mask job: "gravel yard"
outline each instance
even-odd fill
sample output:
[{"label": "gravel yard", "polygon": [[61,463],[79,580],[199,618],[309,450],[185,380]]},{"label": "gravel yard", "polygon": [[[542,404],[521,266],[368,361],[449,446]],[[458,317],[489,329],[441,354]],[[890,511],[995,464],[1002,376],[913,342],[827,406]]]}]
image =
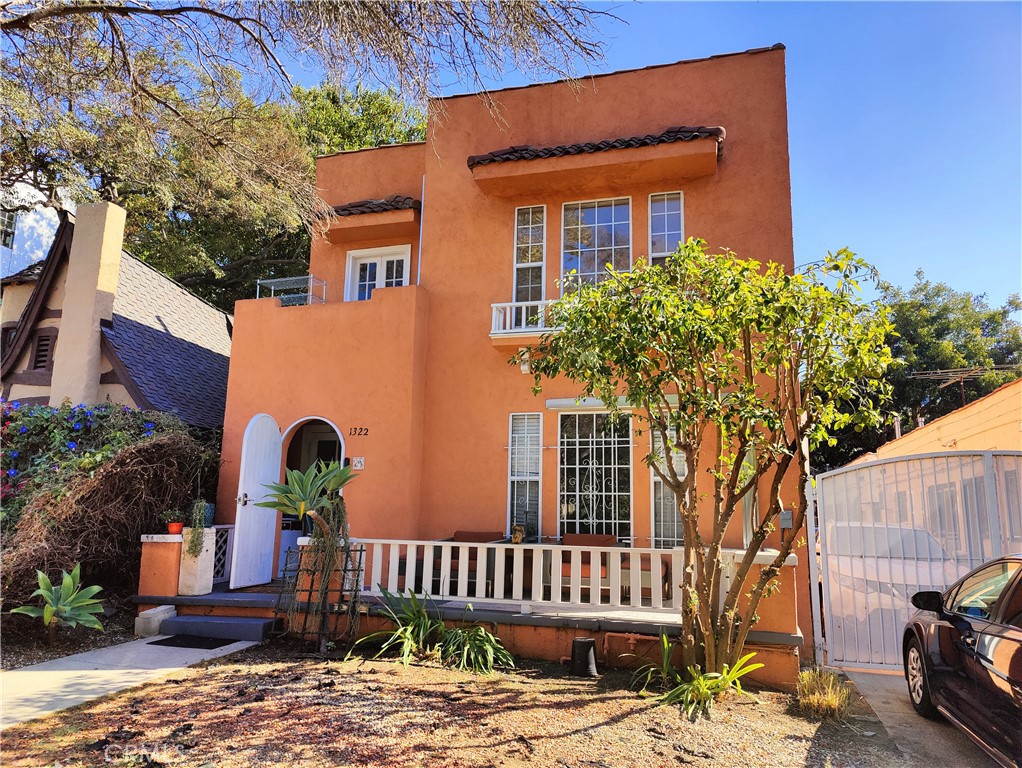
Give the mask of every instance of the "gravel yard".
[{"label": "gravel yard", "polygon": [[634,766],[828,766],[907,766],[871,712],[861,702],[849,724],[813,722],[793,713],[788,694],[756,690],[757,699],[733,698],[716,705],[712,719],[688,723],[676,709],[661,707],[627,689],[628,674],[615,672],[596,680],[571,678],[557,665],[525,663],[517,672],[484,677],[428,666],[403,667],[388,661],[326,661],[301,657],[294,647],[275,644],[221,659],[164,681],[149,684],[3,732],[3,758],[5,766],[130,764],[151,766],[200,765],[239,768],[250,766],[411,766],[599,768]]}]

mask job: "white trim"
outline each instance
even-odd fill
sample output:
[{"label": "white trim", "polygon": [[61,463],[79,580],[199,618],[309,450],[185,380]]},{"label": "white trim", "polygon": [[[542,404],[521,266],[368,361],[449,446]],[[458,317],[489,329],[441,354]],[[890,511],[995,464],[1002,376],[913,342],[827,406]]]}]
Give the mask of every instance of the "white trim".
[{"label": "white trim", "polygon": [[632,195],[621,195],[600,198],[563,202],[560,207],[560,218],[559,225],[561,233],[560,243],[561,241],[560,255],[558,261],[558,280],[560,284],[560,295],[564,296],[564,266],[563,262],[565,247],[564,234],[564,210],[567,206],[591,203],[608,202],[619,200],[627,200],[629,215],[629,241],[628,245],[629,255],[629,270],[634,262],[634,208]]},{"label": "white trim", "polygon": [[[656,499],[655,492],[656,483],[660,481],[652,467],[648,467],[650,478],[650,546],[654,548],[661,548],[657,546],[655,511],[655,503]],[[655,450],[655,446],[656,434],[650,426],[648,430],[650,436],[649,443],[649,450],[651,455]],[[665,460],[666,462],[667,450],[665,446]],[[675,512],[677,515],[677,505],[675,502]],[[672,431],[673,439],[676,439]],[[673,461],[673,451],[671,459]]]},{"label": "white trim", "polygon": [[[346,261],[344,287],[344,301],[357,301],[357,287],[353,281],[356,261],[367,259],[377,259],[382,260],[390,258],[399,258],[404,259],[403,286],[410,285],[411,244],[394,245],[363,249],[349,250],[346,254]],[[378,272],[378,282],[384,280],[384,274],[382,268]],[[382,285],[373,290],[383,290]]]},{"label": "white trim", "polygon": [[505,530],[509,537],[511,532],[512,504],[512,452],[513,448],[512,435],[513,416],[530,416],[535,415],[539,417],[539,448],[540,456],[538,481],[539,485],[537,521],[537,542],[542,542],[543,534],[542,522],[543,506],[543,445],[544,439],[543,428],[544,424],[543,413],[538,411],[530,412],[513,412],[508,415],[508,460],[507,483],[507,510]]},{"label": "white trim", "polygon": [[512,292],[511,301],[516,303],[518,301],[515,294],[518,268],[517,255],[518,240],[517,240],[518,226],[517,222],[518,212],[524,209],[541,208],[543,212],[543,235],[542,239],[543,257],[539,264],[541,271],[541,301],[547,298],[547,240],[549,233],[547,205],[542,203],[535,205],[515,206],[512,235]]},{"label": "white trim", "polygon": [[[583,412],[582,411],[598,410],[607,411],[608,407],[601,398],[555,398],[546,400],[546,409],[555,411],[568,410]],[[628,404],[624,396],[618,396],[617,401],[618,409],[629,411],[641,410]],[[666,398],[667,404],[671,406],[678,406],[678,395],[668,394]]]},{"label": "white trim", "polygon": [[178,543],[183,541],[183,534],[145,534],[141,536],[141,543]]},{"label": "white trim", "polygon": [[[685,207],[684,194],[683,190],[675,190],[671,191],[666,191],[650,193],[647,202],[647,259],[651,265],[655,255],[659,257],[666,254],[654,254],[652,247],[652,197],[660,195],[671,195],[676,194],[680,195],[681,201],[681,208],[680,212],[681,218],[681,243],[685,243]],[[672,253],[675,251],[671,250],[666,253]]]},{"label": "white trim", "polygon": [[[334,422],[322,416],[314,415],[310,415],[301,418],[295,421],[282,432],[281,437],[282,450],[286,442],[289,449],[290,445],[288,440],[292,432],[297,430],[301,426],[308,422],[316,420],[323,422],[332,428],[336,434],[340,442],[340,456],[339,460],[342,466],[346,455],[346,449],[344,437],[341,431]],[[286,465],[286,452],[283,457]]]}]

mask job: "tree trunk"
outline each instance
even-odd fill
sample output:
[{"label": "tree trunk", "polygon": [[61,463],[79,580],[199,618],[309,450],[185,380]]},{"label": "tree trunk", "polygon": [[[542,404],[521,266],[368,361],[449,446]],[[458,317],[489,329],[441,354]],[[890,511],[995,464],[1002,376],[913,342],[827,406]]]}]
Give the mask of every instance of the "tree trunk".
[{"label": "tree trunk", "polygon": [[54,616],[51,620],[47,628],[47,638],[49,646],[54,646],[56,643],[58,624],[58,619]]}]

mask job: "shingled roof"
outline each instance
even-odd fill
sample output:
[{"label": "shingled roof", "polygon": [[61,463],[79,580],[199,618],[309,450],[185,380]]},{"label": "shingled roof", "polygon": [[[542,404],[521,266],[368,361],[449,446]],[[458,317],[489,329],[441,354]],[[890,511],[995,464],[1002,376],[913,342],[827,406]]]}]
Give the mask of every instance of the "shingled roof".
[{"label": "shingled roof", "polygon": [[369,199],[351,202],[334,207],[335,213],[340,216],[348,216],[410,209],[421,210],[421,204],[419,200],[407,196],[394,195],[381,199]]},{"label": "shingled roof", "polygon": [[719,154],[726,133],[724,128],[719,126],[708,127],[704,126],[694,127],[680,126],[666,129],[663,133],[612,139],[600,141],[548,147],[537,147],[530,145],[513,146],[483,154],[470,156],[467,161],[469,169],[484,165],[512,161],[541,159],[657,145],[704,138],[716,138]]},{"label": "shingled roof", "polygon": [[36,282],[39,278],[42,272],[46,259],[40,259],[21,270],[5,277],[0,280],[0,285],[22,284]]},{"label": "shingled roof", "polygon": [[103,327],[103,335],[137,388],[152,408],[173,413],[190,425],[204,427],[220,427],[223,423],[231,342],[231,316],[195,296],[183,287],[127,253],[122,253],[111,326]]}]

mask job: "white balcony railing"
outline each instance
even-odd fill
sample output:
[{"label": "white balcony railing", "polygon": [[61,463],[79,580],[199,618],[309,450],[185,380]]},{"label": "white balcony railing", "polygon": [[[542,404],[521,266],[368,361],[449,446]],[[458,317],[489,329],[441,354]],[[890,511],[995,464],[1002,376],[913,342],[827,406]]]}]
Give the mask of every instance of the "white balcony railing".
[{"label": "white balcony railing", "polygon": [[326,282],[310,274],[306,276],[257,280],[257,298],[268,297],[274,297],[280,299],[282,306],[292,306],[307,305],[317,303],[325,303],[326,291]]},{"label": "white balcony railing", "polygon": [[522,334],[550,330],[555,327],[550,325],[547,310],[552,301],[538,301],[534,302],[521,302],[499,303],[492,304],[492,312],[491,335]]}]

